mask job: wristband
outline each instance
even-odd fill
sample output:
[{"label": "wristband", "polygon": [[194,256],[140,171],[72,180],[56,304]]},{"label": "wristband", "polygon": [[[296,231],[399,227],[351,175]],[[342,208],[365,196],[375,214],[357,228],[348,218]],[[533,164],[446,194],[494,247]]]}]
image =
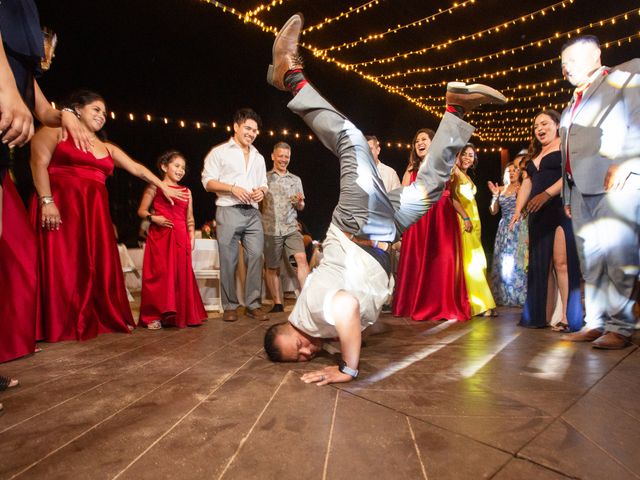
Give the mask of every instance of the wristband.
[{"label": "wristband", "polygon": [[346,365],[348,364],[342,360],[340,360],[339,365],[339,371],[350,376],[354,379],[356,379],[359,373],[360,372],[356,369],[352,369]]},{"label": "wristband", "polygon": [[152,214],[148,214],[150,215],[147,215],[146,219],[151,223],[153,223],[152,218]]},{"label": "wristband", "polygon": [[465,217],[464,216],[463,221],[470,221],[470,218],[469,217]]},{"label": "wristband", "polygon": [[547,192],[549,191],[544,190],[544,193],[548,195],[549,199],[550,198],[553,196]]}]

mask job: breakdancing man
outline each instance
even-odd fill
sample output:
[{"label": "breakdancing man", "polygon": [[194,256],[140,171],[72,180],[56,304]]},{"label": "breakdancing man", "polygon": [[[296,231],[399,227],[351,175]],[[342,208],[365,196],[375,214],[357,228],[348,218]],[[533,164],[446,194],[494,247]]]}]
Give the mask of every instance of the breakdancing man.
[{"label": "breakdancing man", "polygon": [[297,44],[303,21],[301,14],[296,14],[285,23],[275,40],[273,47],[273,64],[268,68],[267,81],[278,89],[291,92],[294,97],[287,107],[302,118],[324,145],[338,157],[340,164],[340,194],[323,247],[324,259],[308,278],[288,321],[271,326],[265,334],[264,345],[267,354],[272,361],[308,361],[315,356],[326,339],[339,337],[342,359],[339,365],[303,374],[302,381],[321,385],[350,381],[358,376],[362,331],[376,322],[384,302],[393,287],[388,250],[407,228],[421,218],[440,197],[453,167],[456,154],[468,141],[475,128],[462,120],[463,113],[485,103],[506,103],[506,97],[490,87],[453,82],[447,85],[447,110],[442,119],[427,156],[418,172],[416,181],[409,186],[386,192],[365,137],[345,116],[338,112],[307,82],[298,53]]}]

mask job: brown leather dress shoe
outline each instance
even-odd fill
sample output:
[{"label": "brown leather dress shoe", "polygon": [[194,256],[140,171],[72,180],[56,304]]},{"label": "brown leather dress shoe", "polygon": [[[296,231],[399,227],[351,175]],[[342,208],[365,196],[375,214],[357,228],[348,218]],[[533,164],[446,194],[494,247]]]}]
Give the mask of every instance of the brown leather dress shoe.
[{"label": "brown leather dress shoe", "polygon": [[264,312],[261,308],[251,309],[247,308],[246,311],[246,315],[256,320],[263,321],[265,321],[269,319],[269,318]]},{"label": "brown leather dress shoe", "polygon": [[283,26],[278,33],[275,39],[272,50],[272,65],[269,66],[267,74],[267,82],[280,90],[286,91],[284,80],[285,75],[288,71],[302,67],[302,63],[298,51],[298,40],[303,24],[303,17],[301,13],[297,13],[290,18]]},{"label": "brown leather dress shoe", "polygon": [[507,98],[498,91],[486,85],[480,84],[474,84],[468,85],[463,82],[450,82],[447,84],[446,101],[447,104],[462,107],[465,112],[468,112],[483,104],[503,104],[507,102]]},{"label": "brown leather dress shoe", "polygon": [[238,317],[236,309],[225,310],[223,314],[223,321],[228,322],[234,322],[238,320]]},{"label": "brown leather dress shoe", "polygon": [[587,329],[583,328],[583,329],[577,332],[567,334],[562,336],[562,340],[574,342],[591,342],[597,339],[603,335],[603,332],[597,329]]},{"label": "brown leather dress shoe", "polygon": [[608,332],[593,342],[592,345],[593,348],[602,349],[606,349],[610,350],[621,349],[625,348],[630,345],[629,337],[616,333],[612,332]]}]

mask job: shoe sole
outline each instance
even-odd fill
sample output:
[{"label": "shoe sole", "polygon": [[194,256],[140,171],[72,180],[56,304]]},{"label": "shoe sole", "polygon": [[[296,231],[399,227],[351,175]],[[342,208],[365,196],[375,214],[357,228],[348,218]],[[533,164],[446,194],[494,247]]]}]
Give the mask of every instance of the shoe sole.
[{"label": "shoe sole", "polygon": [[[290,23],[294,21],[296,17],[300,17],[301,27],[301,31],[304,24],[304,17],[301,13],[297,13],[290,17],[280,29],[274,40],[272,48],[272,61],[275,57],[275,46],[281,34]],[[275,87],[273,81],[273,77],[274,69],[272,63],[268,67],[266,80],[268,84]]]},{"label": "shoe sole", "polygon": [[467,94],[472,94],[474,93],[481,94],[496,101],[494,102],[503,104],[507,103],[507,99],[501,92],[486,85],[480,84],[474,84],[468,85],[463,82],[449,82],[447,85],[447,91],[454,93]]}]

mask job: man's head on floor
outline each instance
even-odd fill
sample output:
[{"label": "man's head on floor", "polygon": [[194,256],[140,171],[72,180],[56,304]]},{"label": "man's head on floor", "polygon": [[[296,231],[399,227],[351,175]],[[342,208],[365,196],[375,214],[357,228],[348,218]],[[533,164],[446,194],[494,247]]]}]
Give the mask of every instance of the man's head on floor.
[{"label": "man's head on floor", "polygon": [[290,322],[283,322],[271,326],[266,332],[264,340],[264,348],[270,360],[277,362],[299,362],[308,361],[314,358],[321,349],[324,342],[324,339],[312,337],[297,329]]}]

